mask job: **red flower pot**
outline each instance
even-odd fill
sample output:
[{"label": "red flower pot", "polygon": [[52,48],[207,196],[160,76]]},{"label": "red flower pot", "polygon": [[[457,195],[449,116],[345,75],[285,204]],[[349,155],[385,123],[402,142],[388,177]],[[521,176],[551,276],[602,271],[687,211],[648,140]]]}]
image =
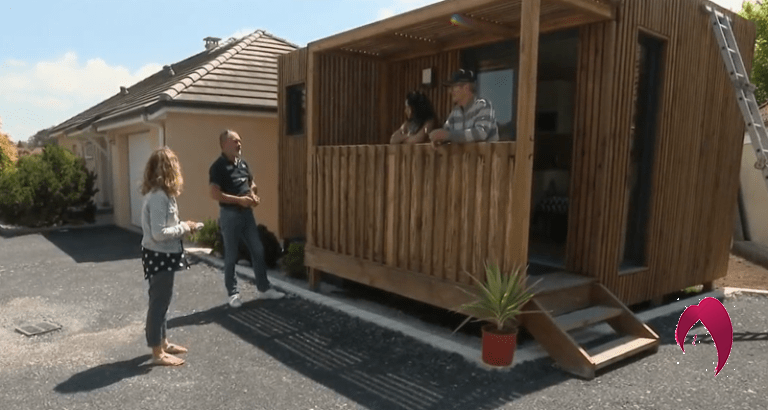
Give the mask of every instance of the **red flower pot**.
[{"label": "red flower pot", "polygon": [[489,324],[482,327],[482,359],[484,363],[494,366],[498,366],[502,367],[511,365],[516,347],[517,329],[511,331],[507,330],[499,331],[495,325]]}]

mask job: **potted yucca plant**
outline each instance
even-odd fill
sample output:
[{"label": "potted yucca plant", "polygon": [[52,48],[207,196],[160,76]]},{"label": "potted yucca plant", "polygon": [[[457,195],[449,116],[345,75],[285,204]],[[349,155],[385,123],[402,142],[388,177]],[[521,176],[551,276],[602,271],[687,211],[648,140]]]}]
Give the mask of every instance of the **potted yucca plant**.
[{"label": "potted yucca plant", "polygon": [[474,317],[476,321],[485,321],[490,322],[482,327],[482,358],[483,362],[490,365],[503,367],[511,365],[516,347],[518,328],[519,324],[517,318],[522,313],[522,308],[534,295],[530,288],[527,284],[528,277],[526,268],[517,267],[507,274],[502,274],[498,266],[485,264],[485,281],[481,281],[472,275],[466,272],[476,283],[478,289],[474,294],[462,289],[465,293],[471,294],[473,300],[457,308],[460,312],[468,314],[468,318],[457,327],[454,333]]}]

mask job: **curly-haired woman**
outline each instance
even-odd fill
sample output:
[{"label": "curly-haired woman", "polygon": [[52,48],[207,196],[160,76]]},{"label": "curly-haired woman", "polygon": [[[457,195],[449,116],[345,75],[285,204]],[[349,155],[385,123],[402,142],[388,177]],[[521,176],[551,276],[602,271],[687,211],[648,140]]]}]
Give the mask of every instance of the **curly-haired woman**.
[{"label": "curly-haired woman", "polygon": [[166,315],[172,297],[175,271],[188,268],[181,239],[186,235],[200,228],[201,224],[190,221],[183,222],[179,220],[176,198],[182,191],[183,181],[179,161],[174,152],[166,147],[153,151],[145,167],[143,182],[140,191],[144,197],[142,211],[142,262],[145,279],[149,281],[149,303],[145,329],[147,344],[153,350],[152,364],[173,366],[183,364],[184,360],[173,355],[187,352],[186,348],[168,342],[166,335]]}]

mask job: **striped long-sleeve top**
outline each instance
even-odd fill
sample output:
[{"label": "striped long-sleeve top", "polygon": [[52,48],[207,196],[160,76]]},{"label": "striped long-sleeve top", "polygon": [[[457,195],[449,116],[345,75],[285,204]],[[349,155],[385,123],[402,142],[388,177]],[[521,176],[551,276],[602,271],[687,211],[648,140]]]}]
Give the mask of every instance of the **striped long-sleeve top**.
[{"label": "striped long-sleeve top", "polygon": [[488,100],[481,98],[474,97],[468,108],[463,107],[459,105],[455,106],[444,124],[443,128],[449,131],[448,140],[455,143],[480,142],[486,141],[489,142],[499,140],[497,125],[495,118],[495,113],[491,104]]}]

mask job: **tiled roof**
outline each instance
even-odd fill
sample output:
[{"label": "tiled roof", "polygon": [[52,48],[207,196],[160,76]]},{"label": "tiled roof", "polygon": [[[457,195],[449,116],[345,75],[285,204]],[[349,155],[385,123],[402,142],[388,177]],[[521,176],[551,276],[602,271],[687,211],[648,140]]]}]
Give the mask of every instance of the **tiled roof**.
[{"label": "tiled roof", "polygon": [[127,94],[119,93],[52,128],[51,133],[84,129],[91,125],[99,125],[154,112],[165,106],[180,106],[230,108],[275,111],[277,107],[277,56],[295,50],[298,46],[261,30],[239,40],[226,43],[210,50],[206,50],[177,63],[171,65],[128,88]]}]

